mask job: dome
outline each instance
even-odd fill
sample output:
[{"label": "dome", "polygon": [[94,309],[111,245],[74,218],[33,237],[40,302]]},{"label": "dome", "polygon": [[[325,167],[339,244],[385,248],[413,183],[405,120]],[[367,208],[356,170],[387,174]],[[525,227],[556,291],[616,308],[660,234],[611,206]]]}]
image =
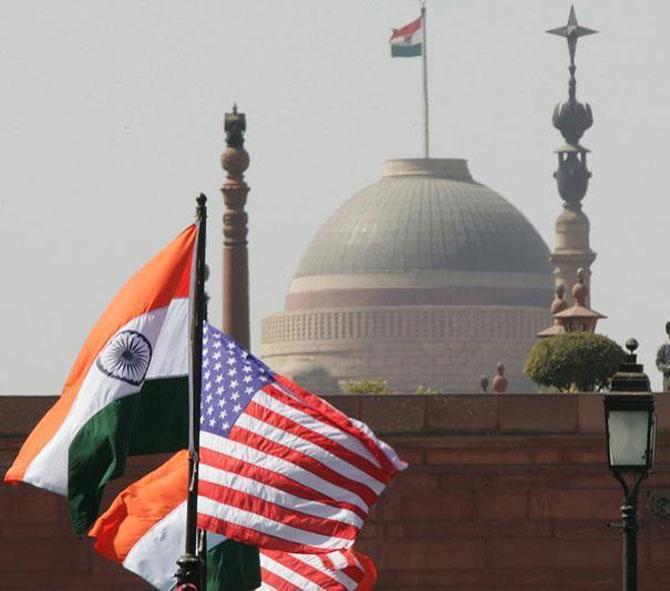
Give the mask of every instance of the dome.
[{"label": "dome", "polygon": [[472,178],[465,159],[408,159],[388,161],[383,178],[352,196],[319,229],[304,254],[286,295],[285,310],[262,320],[262,357],[276,372],[295,376],[299,383],[325,384],[328,378],[339,382],[383,379],[395,393],[412,393],[422,386],[449,392],[480,391],[480,375],[489,375],[500,361],[504,362],[510,391],[529,391],[532,386],[523,373],[523,364],[540,330],[548,324],[553,285],[548,248],[530,222],[510,202]]},{"label": "dome", "polygon": [[320,228],[304,253],[287,295],[287,310],[365,305],[498,305],[546,307],[551,300],[552,282],[548,248],[534,227],[515,207],[496,192],[472,179],[466,161],[461,159],[408,159],[387,161],[384,178],[357,193],[340,207]]},{"label": "dome", "polygon": [[535,228],[515,207],[494,191],[472,179],[465,159],[412,159],[388,161],[383,178],[357,193],[337,210],[318,231],[299,263],[296,277],[369,273],[403,272],[413,270],[452,270],[539,273],[550,273],[549,250]]}]

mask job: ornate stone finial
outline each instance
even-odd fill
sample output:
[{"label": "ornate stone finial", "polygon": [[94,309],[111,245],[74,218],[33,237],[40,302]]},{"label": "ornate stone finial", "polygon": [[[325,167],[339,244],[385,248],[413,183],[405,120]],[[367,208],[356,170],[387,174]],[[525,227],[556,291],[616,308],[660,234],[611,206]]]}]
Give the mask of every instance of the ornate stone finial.
[{"label": "ornate stone finial", "polygon": [[583,27],[578,24],[574,5],[572,5],[570,11],[567,24],[565,26],[553,29],[547,30],[548,33],[564,37],[567,39],[568,47],[570,55],[571,64],[574,64],[577,42],[580,37],[597,33],[598,31]]},{"label": "ornate stone finial", "polygon": [[226,142],[229,147],[239,148],[244,146],[244,134],[246,130],[246,121],[245,114],[238,112],[237,104],[235,102],[231,113],[225,113],[224,128],[226,135]]},{"label": "ornate stone finial", "polygon": [[552,316],[568,308],[568,304],[564,298],[566,289],[564,283],[559,283],[555,290],[555,296],[550,308]]},{"label": "ornate stone finial", "polygon": [[588,296],[588,289],[585,284],[584,270],[580,267],[577,271],[577,275],[576,282],[572,289],[572,295],[576,303],[581,306],[585,306],[586,300]]},{"label": "ornate stone finial", "polygon": [[508,385],[508,381],[504,374],[505,368],[502,362],[499,362],[497,366],[497,372],[492,381],[493,390],[497,393],[504,393],[506,390]]},{"label": "ornate stone finial", "polygon": [[[576,274],[577,278],[575,283],[572,288],[572,295],[575,302],[573,306],[553,315],[555,320],[562,328],[561,332],[594,332],[598,321],[607,317],[590,308],[587,302],[588,300],[589,290],[585,281],[586,274],[584,269],[579,268]],[[551,333],[544,331],[538,336],[549,336],[557,332]]]},{"label": "ornate stone finial", "polygon": [[541,338],[553,336],[559,334],[563,334],[566,332],[562,321],[555,316],[568,309],[568,304],[565,299],[565,284],[561,282],[557,284],[555,291],[555,295],[550,307],[551,314],[553,318],[553,322],[552,326],[537,333],[537,336]]},{"label": "ornate stone finial", "polygon": [[237,113],[237,106],[235,102],[232,113],[226,113],[224,126],[227,146],[221,157],[221,164],[228,174],[222,189],[226,210],[224,214],[224,243],[231,246],[238,245],[246,245],[247,229],[247,215],[244,209],[249,189],[244,179],[244,174],[249,164],[249,156],[244,147],[244,133],[246,129],[246,122],[245,113]]},{"label": "ornate stone finial", "polygon": [[553,115],[553,124],[562,134],[567,144],[557,151],[559,160],[559,169],[554,175],[557,180],[560,195],[569,205],[578,206],[585,195],[588,187],[588,182],[591,175],[586,166],[586,155],[589,151],[580,145],[580,140],[584,132],[592,126],[593,118],[591,107],[586,103],[581,103],[576,100],[575,56],[577,41],[581,36],[594,34],[598,31],[582,27],[578,24],[575,11],[573,6],[570,11],[567,25],[546,32],[567,38],[570,57],[570,64],[569,97],[568,102],[556,104]]},{"label": "ornate stone finial", "polygon": [[483,374],[480,378],[480,393],[487,393],[489,384],[489,380],[487,376]]},{"label": "ornate stone finial", "polygon": [[609,389],[613,392],[650,392],[650,384],[648,376],[644,372],[643,365],[637,362],[637,357],[635,353],[639,345],[637,339],[630,338],[626,341],[625,345],[629,352],[624,361],[620,363],[618,371],[612,376]]}]

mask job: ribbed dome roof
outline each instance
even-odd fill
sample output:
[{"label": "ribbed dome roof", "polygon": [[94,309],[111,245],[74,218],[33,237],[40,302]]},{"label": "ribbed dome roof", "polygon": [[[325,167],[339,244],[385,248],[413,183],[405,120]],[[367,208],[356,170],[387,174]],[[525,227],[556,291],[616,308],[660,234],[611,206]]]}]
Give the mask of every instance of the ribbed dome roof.
[{"label": "ribbed dome roof", "polygon": [[337,210],[318,231],[302,257],[295,277],[322,275],[391,272],[414,270],[455,270],[542,273],[550,273],[548,248],[534,227],[515,207],[494,191],[472,180],[465,160],[446,159],[389,160],[383,179],[357,193]]}]

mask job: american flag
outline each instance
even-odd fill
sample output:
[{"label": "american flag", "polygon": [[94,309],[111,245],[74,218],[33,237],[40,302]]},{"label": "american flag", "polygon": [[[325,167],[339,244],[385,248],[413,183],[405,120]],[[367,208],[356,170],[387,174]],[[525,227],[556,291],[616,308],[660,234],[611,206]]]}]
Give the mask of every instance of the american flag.
[{"label": "american flag", "polygon": [[335,591],[372,591],[377,579],[377,573],[373,561],[368,557],[352,550],[336,551],[325,554],[290,554],[277,551],[261,550],[260,557],[262,580],[260,591],[320,591],[324,590]]},{"label": "american flag", "polygon": [[354,542],[373,504],[392,477],[406,466],[389,446],[377,438],[365,424],[349,418],[326,402],[272,371],[216,328],[206,324],[203,336],[203,370],[198,495],[198,523],[199,527],[260,548],[296,553],[320,553],[349,548]]}]

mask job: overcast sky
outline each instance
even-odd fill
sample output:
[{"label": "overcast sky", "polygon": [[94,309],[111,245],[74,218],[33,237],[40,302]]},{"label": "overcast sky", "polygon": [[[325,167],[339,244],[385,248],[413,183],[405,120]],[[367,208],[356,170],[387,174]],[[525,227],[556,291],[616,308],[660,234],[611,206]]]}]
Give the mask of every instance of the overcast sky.
[{"label": "overcast sky", "polygon": [[[285,292],[302,253],[320,224],[350,195],[380,177],[384,159],[421,155],[420,59],[391,60],[387,43],[391,27],[404,25],[418,15],[419,2],[412,0],[79,1],[39,2],[4,2],[0,27],[0,266],[3,278],[0,305],[0,394],[57,393],[89,330],[123,281],[192,220],[196,192],[210,195],[209,263],[213,321],[220,322],[222,181],[223,115],[236,100],[248,121],[247,145],[252,161],[248,172],[253,346],[260,348],[260,318],[282,309]],[[592,224],[591,240],[598,257],[593,267],[593,307],[610,317],[599,330],[622,343],[628,335],[640,339],[642,358],[656,388],[660,382],[653,361],[670,315],[670,205],[667,180],[670,120],[670,39],[665,31],[670,5],[662,1],[581,0],[575,4],[580,24],[602,32],[580,40],[577,55],[578,98],[591,103],[596,124],[583,137],[593,177],[583,206]],[[502,194],[527,216],[553,249],[553,224],[562,207],[552,175],[562,138],[550,123],[554,104],[567,98],[568,56],[565,41],[543,32],[566,23],[570,3],[562,0],[428,0],[429,66],[433,156],[468,158],[474,177]]]}]

